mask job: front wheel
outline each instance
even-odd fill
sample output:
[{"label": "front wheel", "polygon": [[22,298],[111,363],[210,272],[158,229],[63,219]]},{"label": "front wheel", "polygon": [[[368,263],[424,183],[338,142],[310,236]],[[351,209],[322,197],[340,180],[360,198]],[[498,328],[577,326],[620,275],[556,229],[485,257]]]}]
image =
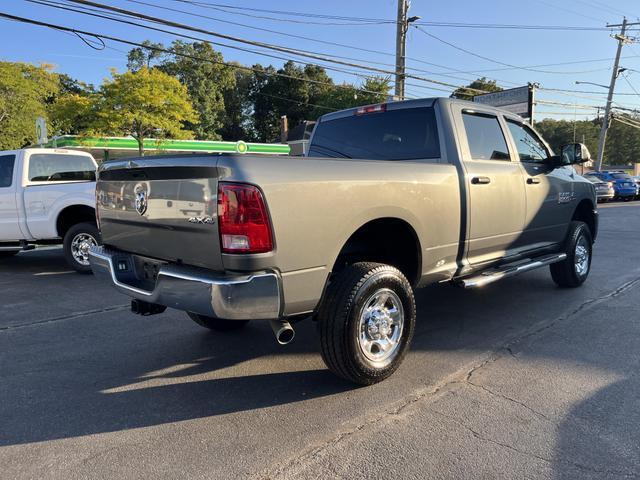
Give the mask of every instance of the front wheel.
[{"label": "front wheel", "polygon": [[73,268],[80,273],[90,273],[91,269],[89,261],[89,252],[90,248],[99,244],[100,240],[99,232],[95,224],[87,222],[83,222],[72,226],[66,233],[63,240],[63,250],[66,261]]},{"label": "front wheel", "polygon": [[338,376],[360,385],[370,385],[381,381],[390,376],[400,365],[406,354],[414,332],[416,312],[415,302],[411,285],[399,270],[389,265],[361,261],[347,267],[334,278],[328,287],[317,314],[322,356],[328,368]]},{"label": "front wheel", "polygon": [[550,265],[550,270],[552,278],[558,286],[568,288],[574,288],[582,285],[587,278],[590,271],[592,252],[592,246],[593,242],[591,233],[586,223],[578,221],[574,221],[570,223],[569,229],[565,243],[565,251],[567,258],[561,262],[555,263]]},{"label": "front wheel", "polygon": [[232,320],[220,319],[206,316],[191,312],[187,312],[188,316],[199,325],[208,329],[221,332],[228,332],[243,329],[249,322],[249,320]]}]

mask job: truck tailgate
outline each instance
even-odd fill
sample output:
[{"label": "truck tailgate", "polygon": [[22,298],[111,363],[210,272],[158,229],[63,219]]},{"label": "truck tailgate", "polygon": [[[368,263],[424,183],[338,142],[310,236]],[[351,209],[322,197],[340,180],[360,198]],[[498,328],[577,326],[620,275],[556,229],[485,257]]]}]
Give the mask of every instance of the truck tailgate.
[{"label": "truck tailgate", "polygon": [[100,169],[96,190],[96,200],[103,243],[121,250],[153,258],[203,267],[213,270],[223,270],[217,222],[217,189],[218,179],[217,156],[213,155],[194,156],[194,158],[169,156],[138,158],[131,160],[105,163]]}]

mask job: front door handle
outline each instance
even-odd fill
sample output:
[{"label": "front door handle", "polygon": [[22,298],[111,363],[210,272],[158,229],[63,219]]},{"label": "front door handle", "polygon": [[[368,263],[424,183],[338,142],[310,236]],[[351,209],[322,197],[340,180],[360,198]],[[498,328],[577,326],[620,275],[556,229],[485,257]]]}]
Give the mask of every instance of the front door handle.
[{"label": "front door handle", "polygon": [[481,176],[479,177],[474,177],[471,179],[471,183],[474,184],[489,184],[491,181],[489,177]]},{"label": "front door handle", "polygon": [[540,184],[540,179],[534,177],[531,177],[527,178],[527,184]]}]

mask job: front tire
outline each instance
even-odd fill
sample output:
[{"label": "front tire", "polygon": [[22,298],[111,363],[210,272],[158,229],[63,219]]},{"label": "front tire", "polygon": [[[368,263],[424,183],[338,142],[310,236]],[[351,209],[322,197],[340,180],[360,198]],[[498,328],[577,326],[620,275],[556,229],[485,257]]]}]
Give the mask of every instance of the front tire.
[{"label": "front tire", "polygon": [[226,332],[239,330],[244,328],[249,322],[249,320],[232,320],[220,319],[206,316],[191,312],[187,312],[188,316],[199,325],[208,329],[221,332]]},{"label": "front tire", "polygon": [[587,278],[590,271],[593,245],[592,235],[586,223],[578,221],[571,221],[565,243],[565,251],[567,258],[561,262],[555,263],[550,265],[550,270],[553,281],[560,287],[569,288],[574,288],[582,285]]},{"label": "front tire", "polygon": [[89,249],[93,246],[100,244],[100,234],[95,224],[87,222],[83,222],[72,226],[65,234],[63,242],[63,251],[67,263],[79,273],[91,273],[91,268],[89,262]]},{"label": "front tire", "polygon": [[346,267],[329,285],[317,314],[322,357],[326,365],[335,374],[358,385],[370,385],[386,379],[399,367],[405,356],[412,338],[415,326],[416,309],[412,287],[402,273],[392,266],[369,262],[360,262]]}]

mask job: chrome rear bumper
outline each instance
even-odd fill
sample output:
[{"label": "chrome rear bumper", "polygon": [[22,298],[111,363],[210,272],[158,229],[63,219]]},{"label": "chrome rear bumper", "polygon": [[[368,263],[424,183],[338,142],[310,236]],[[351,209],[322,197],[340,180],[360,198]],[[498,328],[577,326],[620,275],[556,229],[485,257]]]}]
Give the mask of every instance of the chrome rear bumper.
[{"label": "chrome rear bumper", "polygon": [[274,272],[265,271],[249,274],[227,275],[214,273],[199,268],[170,264],[160,264],[154,287],[150,289],[140,287],[141,275],[136,270],[135,255],[101,246],[91,248],[89,255],[91,267],[96,278],[112,285],[119,291],[129,296],[143,301],[216,318],[232,320],[257,319],[276,319],[280,317],[281,309],[281,288],[279,276]]}]

